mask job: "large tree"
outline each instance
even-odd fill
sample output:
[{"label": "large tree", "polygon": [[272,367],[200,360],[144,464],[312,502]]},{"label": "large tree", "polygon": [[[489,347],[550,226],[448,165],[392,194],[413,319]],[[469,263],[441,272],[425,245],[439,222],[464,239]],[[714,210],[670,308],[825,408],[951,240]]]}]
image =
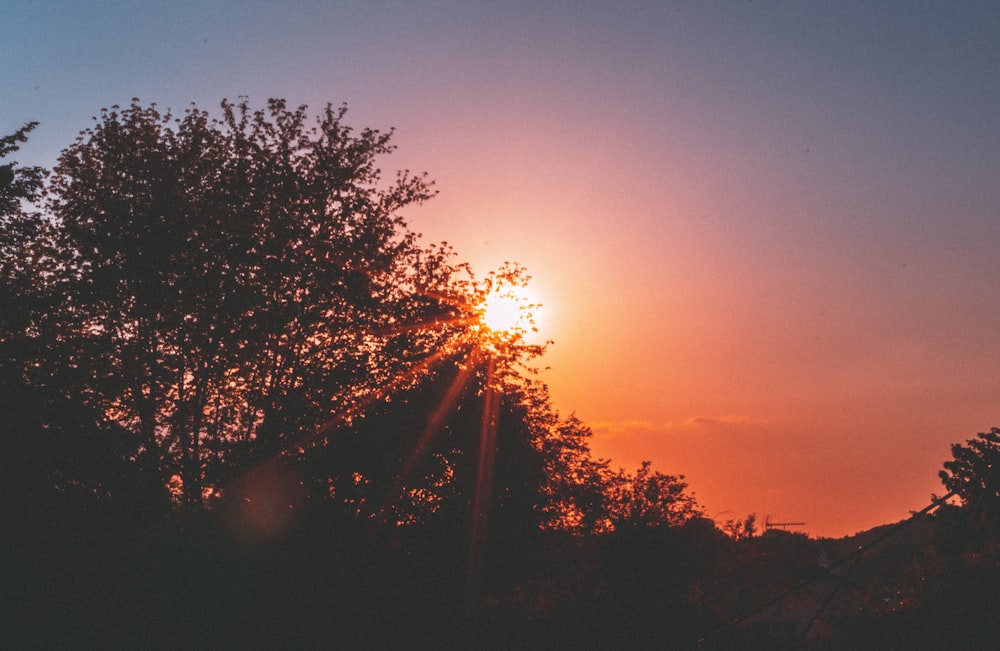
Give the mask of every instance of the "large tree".
[{"label": "large tree", "polygon": [[198,505],[232,467],[287,449],[410,369],[456,334],[464,306],[438,299],[449,276],[447,255],[419,248],[400,211],[434,194],[426,178],[403,173],[387,182],[375,163],[391,150],[390,134],[368,129],[356,133],[342,123],[346,109],[327,106],[313,122],[304,107],[289,110],[283,101],[271,100],[265,110],[252,110],[247,100],[223,104],[221,119],[193,107],[179,116],[137,103],[104,111],[61,156],[52,176],[48,209],[50,231],[33,241],[36,261],[4,260],[4,266],[34,274],[51,308],[30,330],[46,353],[24,367],[34,383],[64,388],[137,437],[136,460],[155,469],[185,502]]}]

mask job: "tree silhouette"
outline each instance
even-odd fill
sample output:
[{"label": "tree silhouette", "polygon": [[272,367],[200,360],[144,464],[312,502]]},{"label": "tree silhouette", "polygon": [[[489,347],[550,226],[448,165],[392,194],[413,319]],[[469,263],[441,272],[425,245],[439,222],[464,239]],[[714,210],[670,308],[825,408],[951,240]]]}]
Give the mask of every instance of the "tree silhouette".
[{"label": "tree silhouette", "polygon": [[702,515],[702,511],[692,495],[687,492],[687,485],[683,477],[668,475],[652,470],[650,461],[644,461],[634,475],[620,471],[611,484],[609,492],[609,518],[613,528],[672,526],[679,526],[694,518]]},{"label": "tree silhouette", "polygon": [[[19,167],[15,160],[0,166],[0,217],[6,222],[11,218],[21,213],[24,207],[22,203],[35,201],[41,192],[44,175],[44,170],[38,166],[26,167]],[[21,149],[19,144],[27,141],[29,133],[37,127],[37,122],[29,122],[10,135],[0,136],[0,161]]]},{"label": "tree silhouette", "polygon": [[1000,428],[992,428],[989,432],[978,433],[976,437],[967,441],[965,445],[954,443],[951,448],[953,459],[944,463],[944,469],[939,474],[945,487],[959,494],[964,503],[969,504],[980,502],[1000,500]]},{"label": "tree silhouette", "polygon": [[544,526],[551,529],[582,534],[589,534],[607,531],[610,524],[608,488],[616,482],[616,476],[610,469],[608,461],[592,458],[589,444],[593,432],[574,415],[566,419],[552,424],[551,433],[542,443],[542,449],[546,462],[546,499],[543,504],[545,517]]},{"label": "tree silhouette", "polygon": [[[136,436],[140,461],[154,468],[185,504],[199,505],[234,468],[286,448],[432,351],[450,334],[441,317],[454,316],[455,308],[432,297],[433,271],[443,258],[421,254],[399,211],[433,195],[425,178],[404,173],[386,184],[375,162],[391,150],[390,135],[367,129],[357,134],[341,123],[346,110],[327,106],[311,127],[304,107],[289,111],[282,100],[271,100],[266,110],[252,111],[246,99],[235,105],[224,101],[222,120],[190,107],[181,118],[138,104],[107,110],[62,155],[52,177],[49,207],[56,232],[32,243],[48,265],[44,271],[13,263],[42,279],[50,297],[47,314],[36,329],[44,359],[37,365],[36,381],[74,388],[87,404]],[[438,327],[412,328],[435,319]]]},{"label": "tree silhouette", "polygon": [[[0,312],[0,362],[8,369],[22,353],[26,343],[21,334],[31,327],[32,316],[38,309],[35,287],[38,279],[32,273],[39,264],[32,246],[43,234],[45,223],[34,206],[41,194],[45,171],[38,167],[20,167],[13,161],[0,166],[0,305],[5,306]],[[10,135],[0,137],[0,161],[17,152],[37,123],[30,122]]]},{"label": "tree silhouette", "polygon": [[1000,533],[1000,428],[992,428],[987,432],[977,434],[976,438],[968,440],[965,445],[955,443],[951,448],[953,459],[943,464],[945,469],[939,472],[942,483],[949,491],[958,495],[964,508],[978,527],[993,535]]}]

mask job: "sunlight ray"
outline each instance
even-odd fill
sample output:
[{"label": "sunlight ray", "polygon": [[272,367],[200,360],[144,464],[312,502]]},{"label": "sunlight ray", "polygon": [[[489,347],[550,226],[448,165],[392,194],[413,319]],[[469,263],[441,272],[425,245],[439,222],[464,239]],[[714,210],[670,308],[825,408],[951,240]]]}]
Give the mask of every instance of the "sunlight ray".
[{"label": "sunlight ray", "polygon": [[488,527],[491,502],[494,464],[496,451],[496,441],[499,423],[499,409],[500,397],[493,385],[493,377],[495,369],[495,357],[489,356],[479,447],[476,487],[472,517],[472,531],[469,556],[468,598],[473,605],[479,601],[485,556],[485,543]]},{"label": "sunlight ray", "polygon": [[394,394],[411,382],[421,374],[427,372],[434,366],[454,354],[453,350],[442,348],[414,364],[403,373],[399,374],[393,379],[377,389],[365,394],[359,399],[332,417],[315,429],[285,446],[283,451],[293,447],[303,447],[327,435],[330,431],[360,415],[372,404]]},{"label": "sunlight ray", "polygon": [[379,512],[383,518],[398,502],[407,483],[424,457],[445,419],[453,409],[473,372],[481,362],[481,356],[478,348],[473,350],[467,359],[467,362],[453,380],[437,409],[429,417],[425,428],[413,450],[407,458],[391,487]]}]

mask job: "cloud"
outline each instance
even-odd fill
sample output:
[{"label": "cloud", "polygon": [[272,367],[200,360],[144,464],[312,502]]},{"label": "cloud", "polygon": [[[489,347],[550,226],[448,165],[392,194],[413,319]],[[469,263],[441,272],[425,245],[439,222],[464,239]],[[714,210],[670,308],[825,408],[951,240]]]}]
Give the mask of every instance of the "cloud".
[{"label": "cloud", "polygon": [[604,437],[617,436],[629,436],[663,429],[650,421],[640,420],[626,420],[624,421],[605,421],[590,423],[586,423],[595,434]]},{"label": "cloud", "polygon": [[694,416],[679,422],[656,423],[646,420],[601,421],[585,423],[596,435],[603,437],[616,437],[641,435],[651,433],[661,433],[669,431],[679,431],[701,427],[733,426],[740,425],[761,425],[762,421],[747,416],[737,415],[726,415],[722,416]]},{"label": "cloud", "polygon": [[726,415],[728,416],[711,417],[703,416],[691,417],[682,424],[691,426],[712,425],[726,425],[749,424],[757,424],[757,421],[748,417],[737,415]]}]

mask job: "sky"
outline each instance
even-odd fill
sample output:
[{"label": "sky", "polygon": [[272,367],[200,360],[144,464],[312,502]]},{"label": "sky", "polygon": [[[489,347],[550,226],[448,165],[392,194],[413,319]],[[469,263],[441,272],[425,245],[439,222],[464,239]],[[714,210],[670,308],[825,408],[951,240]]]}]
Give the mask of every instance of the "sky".
[{"label": "sky", "polygon": [[944,491],[937,476],[953,444],[1000,424],[1000,61],[1000,3],[907,1],[806,3],[769,1],[549,2],[246,2],[0,0],[0,133],[9,133],[30,120],[41,122],[16,160],[49,167],[100,109],[135,98],[180,112],[192,103],[214,111],[222,99],[283,97],[292,105],[348,104],[348,125],[395,130],[396,151],[382,167],[428,172],[439,196],[405,215],[426,243],[447,241],[481,274],[514,260],[531,272],[545,335],[556,341],[543,360],[555,408],[592,426],[594,453],[632,471],[646,458],[661,472],[683,475],[710,517],[805,522],[799,529],[817,536],[840,536],[906,517]]}]

